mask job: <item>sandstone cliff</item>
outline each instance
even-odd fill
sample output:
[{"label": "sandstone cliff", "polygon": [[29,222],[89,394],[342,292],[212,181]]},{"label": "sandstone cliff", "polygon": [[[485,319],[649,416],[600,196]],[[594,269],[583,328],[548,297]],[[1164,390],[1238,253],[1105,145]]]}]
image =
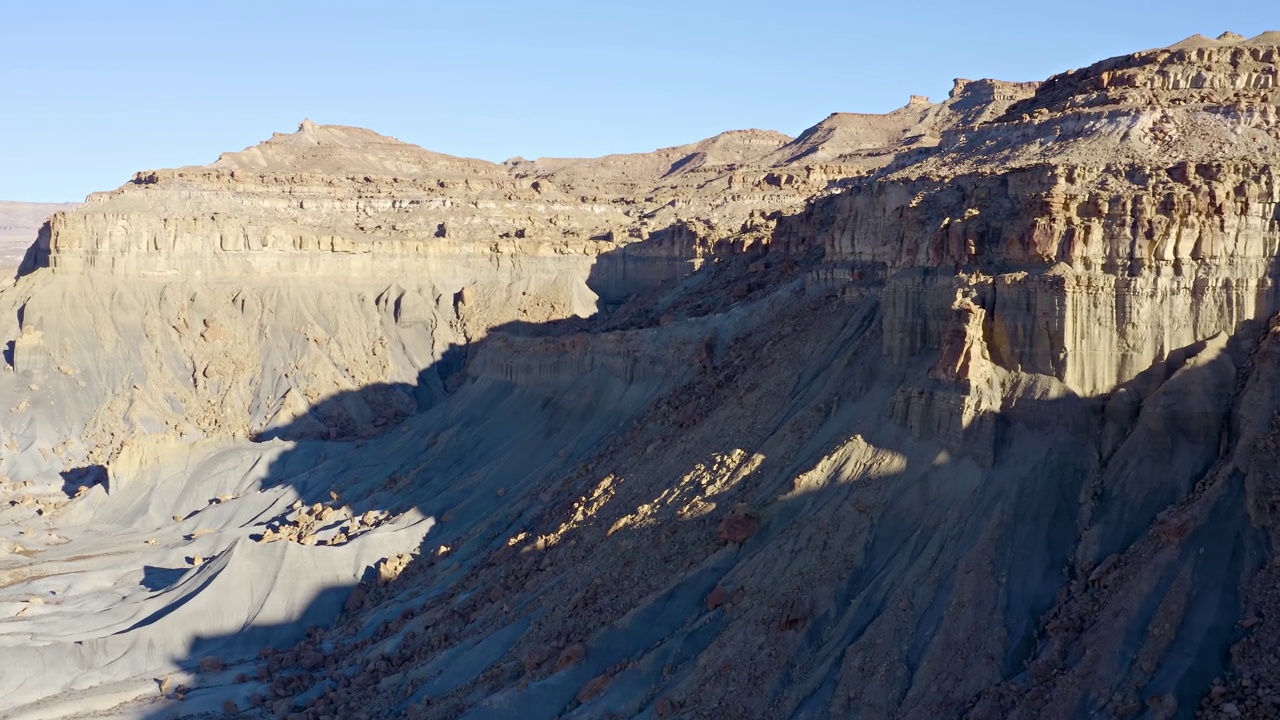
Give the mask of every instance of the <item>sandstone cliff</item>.
[{"label": "sandstone cliff", "polygon": [[[902,155],[885,171],[815,202],[789,232],[791,237],[819,239],[835,269],[857,267],[864,276],[889,279],[885,293],[904,297],[904,314],[887,343],[907,355],[936,344],[954,288],[949,269],[966,274],[987,309],[988,337],[996,363],[1011,370],[1051,375],[1086,395],[1106,392],[1179,348],[1267,313],[1275,301],[1273,264],[1280,236],[1275,160],[1279,155],[1275,51],[1263,38],[1141,52],[1056,76],[988,122],[948,130],[932,153]],[[924,280],[913,268],[929,269],[939,280]]]}]

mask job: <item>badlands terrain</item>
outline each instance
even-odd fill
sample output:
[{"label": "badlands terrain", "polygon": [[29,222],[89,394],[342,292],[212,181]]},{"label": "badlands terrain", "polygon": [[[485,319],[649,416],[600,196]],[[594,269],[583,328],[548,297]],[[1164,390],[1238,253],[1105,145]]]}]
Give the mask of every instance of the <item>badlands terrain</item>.
[{"label": "badlands terrain", "polygon": [[1036,83],[960,79],[943,102],[917,96],[888,115],[834,114],[798,136],[746,129],[646,154],[492,162],[445,156],[362,129],[311,123],[204,166],[144,172],[33,229],[20,276],[0,294],[0,718],[973,718],[1280,718],[1280,269],[1280,32],[1247,38],[1229,33],[1101,61]]}]

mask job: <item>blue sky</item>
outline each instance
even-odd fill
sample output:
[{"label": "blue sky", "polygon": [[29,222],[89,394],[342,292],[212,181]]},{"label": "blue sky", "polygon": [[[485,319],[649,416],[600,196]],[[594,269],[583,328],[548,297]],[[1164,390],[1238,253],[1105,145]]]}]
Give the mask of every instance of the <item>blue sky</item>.
[{"label": "blue sky", "polygon": [[438,151],[499,161],[514,156],[581,156],[640,151],[689,142],[732,128],[759,127],[796,134],[834,111],[883,112],[905,104],[910,93],[944,98],[954,77],[1032,80],[1113,55],[1168,44],[1197,32],[1214,36],[1227,29],[1247,35],[1280,28],[1280,13],[1269,0],[1130,2],[842,2],[776,1],[510,2],[277,1],[27,2],[0,4],[0,200],[77,201],[90,192],[118,187],[137,170],[212,162],[222,151],[237,150],[296,127],[301,118],[367,127]]}]

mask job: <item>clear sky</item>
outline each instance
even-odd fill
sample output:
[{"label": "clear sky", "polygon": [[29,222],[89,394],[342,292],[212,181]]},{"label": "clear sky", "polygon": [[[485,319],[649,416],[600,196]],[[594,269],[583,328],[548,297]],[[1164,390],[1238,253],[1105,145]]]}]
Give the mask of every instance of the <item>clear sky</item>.
[{"label": "clear sky", "polygon": [[77,201],[90,192],[118,187],[137,170],[212,162],[219,153],[255,144],[277,131],[292,132],[301,119],[366,127],[442,152],[500,161],[512,156],[583,156],[651,150],[701,139],[726,129],[757,127],[797,134],[834,111],[881,112],[903,105],[912,93],[944,99],[954,77],[1034,80],[1113,55],[1169,44],[1194,33],[1215,36],[1227,29],[1249,36],[1280,27],[1280,9],[1270,0],[1006,2],[801,0],[469,1],[190,0],[91,2],[19,0],[0,4],[0,200]]}]

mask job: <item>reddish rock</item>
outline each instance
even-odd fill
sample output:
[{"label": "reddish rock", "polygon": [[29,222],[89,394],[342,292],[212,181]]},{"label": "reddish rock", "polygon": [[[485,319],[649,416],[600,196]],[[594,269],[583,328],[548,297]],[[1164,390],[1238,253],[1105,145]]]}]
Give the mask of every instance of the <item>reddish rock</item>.
[{"label": "reddish rock", "polygon": [[357,586],[350,594],[345,605],[345,609],[349,612],[353,612],[361,608],[364,602],[366,595],[365,590],[361,587]]},{"label": "reddish rock", "polygon": [[761,520],[759,512],[745,503],[739,503],[734,506],[721,522],[718,533],[719,538],[728,542],[741,543],[755,534],[760,528]]},{"label": "reddish rock", "polygon": [[608,688],[611,684],[613,679],[610,675],[601,675],[588,682],[580,691],[576,696],[578,701],[585,704],[601,696]]},{"label": "reddish rock", "polygon": [[201,338],[207,342],[218,342],[226,338],[227,334],[226,330],[221,324],[211,318],[204,319],[205,330],[201,334]]},{"label": "reddish rock", "polygon": [[555,670],[558,671],[576,664],[582,661],[586,656],[586,648],[584,644],[580,643],[574,643],[563,650],[557,660],[555,666]]},{"label": "reddish rock", "polygon": [[718,584],[711,592],[708,597],[706,602],[708,611],[713,611],[726,604],[730,601],[730,597],[726,590]]},{"label": "reddish rock", "polygon": [[656,702],[655,712],[659,718],[668,717],[674,714],[675,710],[674,704],[669,698],[663,697]]}]

